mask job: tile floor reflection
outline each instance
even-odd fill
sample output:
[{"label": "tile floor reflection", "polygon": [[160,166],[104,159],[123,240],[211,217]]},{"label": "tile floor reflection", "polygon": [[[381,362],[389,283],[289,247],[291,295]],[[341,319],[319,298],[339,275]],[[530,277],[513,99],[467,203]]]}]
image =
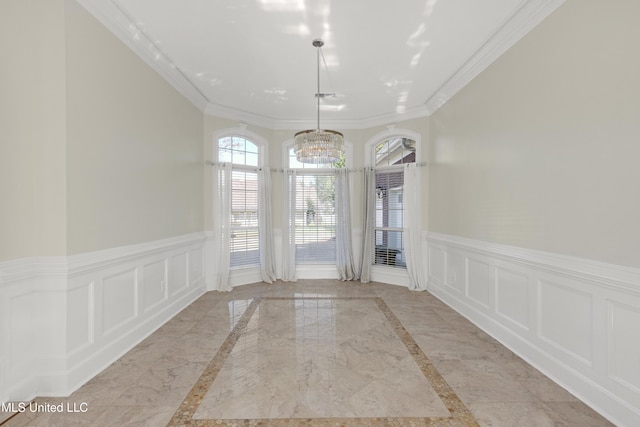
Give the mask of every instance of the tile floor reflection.
[{"label": "tile floor reflection", "polygon": [[198,419],[239,419],[338,418],[450,418],[451,414],[434,389],[395,330],[394,326],[385,315],[391,312],[380,298],[367,298],[300,297],[296,298],[263,298],[257,304],[239,338],[216,376],[193,418]]},{"label": "tile floor reflection", "polygon": [[427,292],[413,292],[398,286],[326,280],[302,280],[297,283],[256,284],[238,287],[229,293],[207,293],[69,397],[35,399],[53,404],[86,402],[87,413],[19,413],[1,426],[111,426],[215,425],[332,426],[378,425],[585,426],[609,426],[608,422]]}]

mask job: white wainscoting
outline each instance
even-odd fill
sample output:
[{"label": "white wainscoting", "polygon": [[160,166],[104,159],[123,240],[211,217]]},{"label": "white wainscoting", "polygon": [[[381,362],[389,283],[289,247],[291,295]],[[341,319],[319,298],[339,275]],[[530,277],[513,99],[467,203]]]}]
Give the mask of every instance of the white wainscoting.
[{"label": "white wainscoting", "polygon": [[197,233],[158,241],[66,257],[51,257],[24,259],[0,263],[0,402],[28,400],[38,396],[67,396],[146,337],[205,292],[205,233]]},{"label": "white wainscoting", "polygon": [[640,426],[640,270],[539,251],[530,250],[435,233],[427,233],[428,255],[429,291],[435,295],[572,393],[619,426]]}]

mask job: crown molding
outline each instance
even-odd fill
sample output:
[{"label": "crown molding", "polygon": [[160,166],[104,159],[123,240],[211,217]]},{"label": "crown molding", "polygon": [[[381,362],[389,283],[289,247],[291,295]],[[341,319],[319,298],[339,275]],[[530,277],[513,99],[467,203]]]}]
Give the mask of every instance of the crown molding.
[{"label": "crown molding", "polygon": [[82,6],[149,66],[159,74],[180,93],[199,109],[204,112],[205,108],[210,102],[205,95],[201,92],[157,45],[153,40],[149,38],[125,12],[115,0],[76,0]]},{"label": "crown molding", "polygon": [[[378,115],[360,119],[340,119],[322,118],[322,128],[355,129],[364,129],[391,124],[413,119],[426,117],[429,115],[425,105],[421,105],[416,107],[408,109],[401,113],[391,113]],[[315,128],[318,123],[314,120],[278,120],[274,129],[304,129]]]},{"label": "crown molding", "polygon": [[[283,120],[247,112],[228,107],[210,103],[204,110],[205,114],[225,119],[247,123],[252,125],[275,130],[299,130],[315,128],[318,125],[316,119],[297,119]],[[404,113],[393,113],[374,116],[362,119],[340,119],[322,118],[322,128],[355,129],[363,129],[390,124],[417,118],[427,117],[428,113],[425,104],[411,109],[407,109]]]},{"label": "crown molding", "polygon": [[249,124],[255,126],[271,129],[275,129],[277,124],[278,120],[267,116],[248,112],[219,104],[209,103],[204,110],[205,114],[220,118]]},{"label": "crown molding", "polygon": [[[81,5],[126,45],[198,108],[206,114],[226,119],[245,122],[252,125],[276,130],[313,128],[317,123],[313,120],[284,120],[244,111],[212,103],[197,87],[145,33],[133,21],[118,4],[116,0],[77,0]],[[325,127],[345,129],[362,129],[429,116],[434,113],[459,91],[562,4],[566,0],[523,0],[521,7],[509,18],[465,64],[422,105],[407,110],[401,113],[396,112],[358,119],[330,120],[322,120]]]},{"label": "crown molding", "polygon": [[501,28],[497,30],[479,50],[426,102],[425,106],[429,115],[434,113],[459,91],[510,48],[566,1],[564,0],[530,0],[524,2],[522,6],[507,20]]}]

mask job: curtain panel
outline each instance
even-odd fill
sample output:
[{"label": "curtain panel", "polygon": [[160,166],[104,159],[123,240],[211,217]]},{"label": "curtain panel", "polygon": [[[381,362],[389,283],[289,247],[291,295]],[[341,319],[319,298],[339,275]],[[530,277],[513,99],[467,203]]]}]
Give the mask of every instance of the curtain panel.
[{"label": "curtain panel", "polygon": [[374,242],[375,212],[375,185],[376,181],[375,170],[372,168],[366,168],[363,172],[363,200],[362,204],[363,208],[363,232],[362,247],[360,263],[360,281],[363,283],[369,283],[371,279],[371,271],[373,262]]},{"label": "curtain panel", "polygon": [[282,252],[283,250],[282,261],[282,281],[297,281],[296,273],[295,220],[296,183],[297,175],[295,170],[285,170],[285,175],[282,180],[283,184],[283,216],[282,221],[283,227]]},{"label": "curtain panel", "polygon": [[335,202],[336,224],[336,265],[340,280],[347,281],[358,279],[358,270],[353,259],[351,218],[350,201],[350,182],[348,169],[336,169],[335,186]]},{"label": "curtain panel", "polygon": [[269,168],[261,168],[258,172],[258,227],[261,279],[267,283],[271,283],[276,280],[276,273],[272,228],[271,179]]},{"label": "curtain panel", "polygon": [[421,225],[421,212],[420,167],[414,163],[405,164],[404,171],[404,208],[403,212],[404,216],[403,220],[404,228],[403,232],[405,241],[405,256],[410,282],[409,290],[427,290],[427,284],[423,267]]},{"label": "curtain panel", "polygon": [[231,196],[232,186],[232,164],[224,163],[215,164],[215,170],[217,198],[214,202],[212,211],[214,224],[214,235],[216,251],[214,263],[215,267],[215,278],[214,289],[220,291],[230,291],[232,288],[229,283],[230,252],[231,238],[231,204],[232,200]]}]

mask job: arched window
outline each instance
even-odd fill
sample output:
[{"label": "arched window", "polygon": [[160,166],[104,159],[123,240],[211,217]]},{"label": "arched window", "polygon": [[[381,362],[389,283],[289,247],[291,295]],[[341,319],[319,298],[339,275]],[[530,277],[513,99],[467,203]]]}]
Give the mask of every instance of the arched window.
[{"label": "arched window", "polygon": [[384,139],[373,146],[372,160],[374,160],[374,167],[390,166],[416,162],[416,141],[413,139],[401,136],[396,136]]},{"label": "arched window", "polygon": [[373,252],[373,265],[406,268],[406,263],[404,247],[404,176],[403,165],[407,163],[417,163],[419,135],[409,131],[396,130],[392,128],[371,139],[366,145],[368,162],[375,172],[375,195],[371,195],[375,200],[375,220],[373,226],[373,236],[374,241],[371,248]]},{"label": "arched window", "polygon": [[260,266],[259,213],[259,169],[264,163],[264,148],[266,144],[258,135],[252,135],[245,128],[229,130],[217,136],[217,158],[219,163],[232,163],[231,182],[231,231],[230,254],[230,268],[234,269]]},{"label": "arched window", "polygon": [[233,135],[229,136],[218,138],[218,162],[228,162],[237,165],[250,166],[259,167],[259,152],[258,145],[243,136],[236,136]]}]

